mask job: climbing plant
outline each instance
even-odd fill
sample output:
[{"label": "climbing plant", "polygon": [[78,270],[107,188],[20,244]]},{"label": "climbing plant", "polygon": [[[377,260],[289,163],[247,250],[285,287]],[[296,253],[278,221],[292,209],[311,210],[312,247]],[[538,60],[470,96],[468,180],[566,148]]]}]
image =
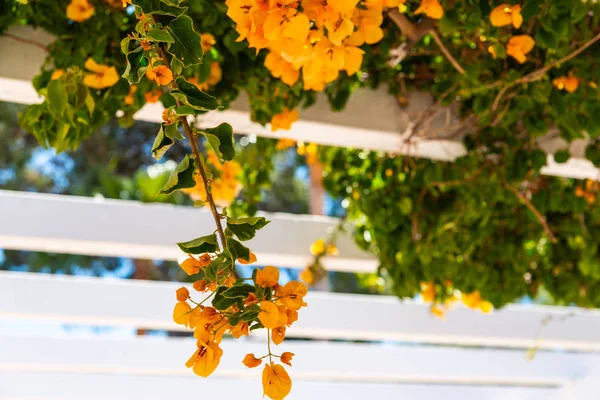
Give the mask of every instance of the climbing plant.
[{"label": "climbing plant", "polygon": [[[231,127],[225,125],[199,131],[184,120],[228,105],[242,94],[248,99],[252,120],[275,129],[288,130],[321,95],[326,96],[333,111],[340,111],[357,89],[385,86],[401,108],[411,103],[415,92],[426,92],[432,99],[432,105],[422,110],[403,133],[404,147],[385,154],[357,149],[321,148],[318,157],[324,168],[324,185],[331,195],[344,201],[357,244],[379,256],[381,273],[390,279],[395,293],[404,298],[420,293],[433,304],[436,315],[459,296],[468,305],[485,312],[545,288],[557,303],[600,307],[599,282],[597,183],[544,176],[540,172],[547,159],[540,145],[549,138],[588,139],[586,159],[600,166],[600,68],[600,3],[579,0],[467,1],[439,0],[135,0],[131,3],[112,0],[16,0],[6,6],[0,21],[0,31],[18,23],[44,28],[58,37],[48,48],[47,62],[33,84],[46,100],[21,114],[21,125],[45,145],[61,150],[73,149],[113,117],[125,126],[145,103],[162,102],[164,122],[151,152],[158,159],[183,135],[209,149],[207,163],[194,145],[194,157],[185,157],[163,191],[182,189],[200,203],[211,206],[217,227],[224,218],[235,227],[238,215],[256,212],[261,187],[269,184],[269,160],[276,152],[294,145],[311,163],[317,160],[316,144],[281,141],[263,146],[259,163],[236,163]],[[416,141],[436,137],[463,138],[468,154],[451,163],[410,158],[410,152]],[[225,245],[237,235],[235,228],[223,229],[221,247],[209,247],[216,255],[208,271],[230,278],[235,258],[249,259],[249,252]],[[309,281],[322,274],[321,261],[328,249],[314,249],[315,262],[303,276]],[[255,276],[255,295],[281,297],[274,289],[263,291]],[[434,129],[432,122],[441,114],[452,115],[442,129]],[[553,154],[555,162],[566,163],[571,155],[565,150]],[[236,206],[230,215],[216,209],[216,203]],[[249,191],[246,200],[237,195],[242,183]],[[194,257],[187,263],[203,263]]]}]

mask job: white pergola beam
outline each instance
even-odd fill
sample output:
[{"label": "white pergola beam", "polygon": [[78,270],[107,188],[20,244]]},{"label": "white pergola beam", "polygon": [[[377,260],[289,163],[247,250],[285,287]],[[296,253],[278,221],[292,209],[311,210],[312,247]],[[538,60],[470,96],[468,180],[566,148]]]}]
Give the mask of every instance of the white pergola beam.
[{"label": "white pergola beam", "polygon": [[[302,310],[300,319],[287,331],[287,336],[317,339],[333,339],[371,341],[394,341],[469,346],[484,346],[528,349],[533,347],[582,351],[600,351],[600,312],[580,310],[571,308],[525,305],[511,305],[487,315],[462,307],[449,311],[446,321],[429,315],[428,305],[407,301],[400,302],[396,297],[335,294],[311,291],[306,299],[309,306]],[[0,271],[0,317],[103,326],[124,326],[153,329],[186,330],[171,320],[174,303],[174,292],[182,283],[121,280],[104,280],[99,278],[58,276]],[[546,322],[550,316],[554,322]],[[546,326],[539,332],[543,322]]]},{"label": "white pergola beam", "polygon": [[[343,112],[332,112],[325,96],[317,96],[317,103],[307,110],[302,110],[300,120],[293,125],[291,130],[271,132],[269,128],[251,121],[247,99],[243,96],[232,103],[230,109],[220,112],[210,112],[199,118],[198,123],[200,127],[212,127],[222,122],[230,123],[236,133],[278,138],[284,137],[324,145],[374,150],[446,161],[451,161],[465,154],[466,150],[460,140],[434,139],[425,140],[417,139],[407,146],[404,136],[413,122],[432,102],[431,96],[423,93],[413,93],[407,108],[401,109],[394,98],[388,94],[384,86],[377,90],[359,89],[353,92]],[[10,38],[0,36],[0,52],[3,56],[0,60],[0,101],[30,104],[42,101],[29,82],[38,72],[46,55],[40,48],[19,43]],[[596,180],[600,176],[599,171],[593,164],[584,158],[584,154],[577,143],[568,144],[563,141],[550,140],[552,147],[547,144],[542,146],[548,153],[548,165],[541,170],[543,174],[581,179],[587,178]],[[27,27],[19,26],[10,28],[10,33],[45,44],[53,42],[53,37],[45,32]],[[162,106],[157,103],[144,106],[136,115],[135,119],[161,123]],[[557,164],[551,155],[559,149],[569,148],[573,156],[567,163]],[[435,131],[443,132],[447,115],[440,115],[432,121],[430,128]],[[450,120],[454,122],[457,118],[450,112]]]},{"label": "white pergola beam", "polygon": [[[479,349],[405,346],[389,344],[372,344],[294,341],[286,341],[272,350],[278,354],[288,350],[295,353],[292,372],[295,380],[367,383],[459,384],[464,385],[562,387],[586,376],[587,371],[600,367],[600,355],[540,352],[532,361],[526,359],[522,350]],[[108,374],[121,374],[135,376],[173,376],[188,377],[192,375],[183,365],[194,351],[196,344],[195,339],[154,337],[111,338],[81,337],[71,335],[66,337],[0,336],[0,372]],[[224,352],[219,368],[214,373],[214,378],[247,379],[260,380],[261,369],[249,369],[240,362],[248,352],[260,356],[266,352],[266,341],[224,339],[220,346]]]},{"label": "white pergola beam", "polygon": [[[0,214],[0,248],[75,254],[153,259],[175,260],[184,255],[175,243],[202,236],[214,230],[213,216],[206,207],[197,208],[158,203],[151,203],[95,198],[7,191],[0,191],[0,209],[5,211]],[[254,239],[246,243],[256,254],[261,265],[303,268],[313,261],[308,249],[314,241],[327,235],[337,225],[338,219],[320,216],[305,216],[274,213],[276,214],[261,214],[271,221]],[[339,256],[325,257],[323,263],[328,270],[356,272],[374,272],[378,264],[373,255],[361,251],[349,236],[340,236],[337,244]]]}]

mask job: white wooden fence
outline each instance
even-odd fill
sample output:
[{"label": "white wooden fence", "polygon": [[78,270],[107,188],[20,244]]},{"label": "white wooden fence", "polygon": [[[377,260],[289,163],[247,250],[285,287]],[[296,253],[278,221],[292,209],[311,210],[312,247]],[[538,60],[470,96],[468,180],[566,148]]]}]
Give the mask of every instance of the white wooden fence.
[{"label": "white wooden fence", "polygon": [[[372,396],[382,399],[555,399],[578,399],[597,399],[600,356],[594,352],[600,349],[600,314],[556,307],[513,305],[487,316],[461,307],[450,312],[446,321],[429,316],[426,305],[400,301],[394,298],[313,292],[307,298],[309,307],[302,310],[301,318],[289,331],[288,338],[361,340],[365,343],[293,340],[286,340],[281,347],[296,354],[291,372],[295,384],[290,399],[362,399]],[[154,282],[46,275],[0,271],[0,327],[24,321],[37,322],[41,327],[24,335],[0,337],[0,399],[138,399],[162,399],[196,395],[200,397],[220,396],[226,399],[261,398],[260,370],[248,369],[240,363],[247,352],[263,353],[265,345],[263,337],[237,341],[223,340],[224,355],[218,371],[209,380],[196,377],[183,365],[195,347],[192,338],[134,336],[118,338],[85,335],[45,335],[44,323],[101,326],[113,326],[180,331],[170,319],[177,283]],[[526,359],[526,349],[534,346],[540,322],[551,315],[557,319],[541,332],[540,350],[532,361]],[[425,342],[445,346],[425,346]]]}]

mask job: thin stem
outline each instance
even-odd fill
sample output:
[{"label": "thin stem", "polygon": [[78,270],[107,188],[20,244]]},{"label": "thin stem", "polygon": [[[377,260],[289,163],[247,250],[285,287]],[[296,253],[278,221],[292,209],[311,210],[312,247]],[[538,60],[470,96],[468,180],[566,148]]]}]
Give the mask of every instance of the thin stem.
[{"label": "thin stem", "polygon": [[46,52],[49,52],[48,47],[36,41],[29,39],[23,38],[19,36],[9,33],[3,33],[2,36],[4,36],[19,42],[31,45],[39,48]]},{"label": "thin stem", "polygon": [[[195,160],[203,182],[209,207],[212,213],[223,248],[227,247],[225,234],[221,222],[221,216],[218,211],[211,192],[209,182],[204,167],[204,161],[199,151],[192,128],[184,115],[178,118],[182,122],[187,138],[190,143]],[[170,58],[160,43],[159,42],[158,49],[161,58],[170,65]],[[182,105],[181,101],[177,100],[177,105],[180,106]],[[174,88],[178,87],[172,82],[171,85]],[[153,15],[155,23],[157,21],[156,16]]]},{"label": "thin stem", "polygon": [[269,329],[267,329],[268,345],[268,350],[269,362],[272,363],[271,343],[271,330]]},{"label": "thin stem", "polygon": [[452,55],[443,43],[437,31],[433,28],[429,33],[431,34],[434,40],[444,55],[452,65],[461,75],[465,75],[466,73],[464,69]]},{"label": "thin stem", "polygon": [[518,189],[504,181],[504,186],[509,190],[520,200],[521,200],[534,215],[542,226],[546,234],[550,239],[554,243],[558,242],[547,223],[545,218],[535,207]]}]

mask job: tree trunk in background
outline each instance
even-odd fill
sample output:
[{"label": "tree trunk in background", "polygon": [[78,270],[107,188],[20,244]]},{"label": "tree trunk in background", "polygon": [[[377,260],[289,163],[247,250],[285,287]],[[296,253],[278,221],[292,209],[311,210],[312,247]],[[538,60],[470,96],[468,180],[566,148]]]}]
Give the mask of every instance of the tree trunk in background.
[{"label": "tree trunk in background", "polygon": [[[142,280],[151,280],[153,276],[154,269],[154,265],[152,261],[148,260],[135,259],[133,260],[134,266],[134,270],[132,278]],[[137,328],[137,335],[141,336],[145,335],[147,331],[144,329]]]},{"label": "tree trunk in background", "polygon": [[310,192],[310,213],[313,215],[324,215],[323,206],[324,197],[325,193],[324,189],[322,185],[322,179],[323,167],[318,161],[309,166],[310,172],[310,179],[311,183]]}]

